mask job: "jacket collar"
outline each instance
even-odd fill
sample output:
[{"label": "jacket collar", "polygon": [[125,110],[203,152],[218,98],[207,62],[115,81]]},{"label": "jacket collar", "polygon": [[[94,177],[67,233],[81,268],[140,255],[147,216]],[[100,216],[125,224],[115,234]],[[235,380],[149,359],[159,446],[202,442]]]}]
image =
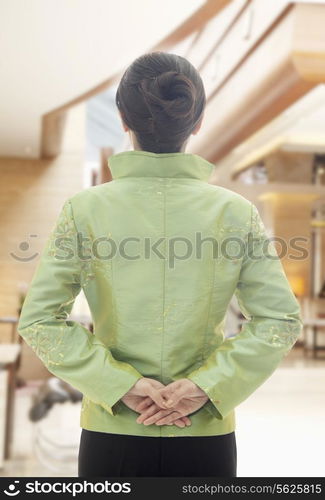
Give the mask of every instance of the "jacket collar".
[{"label": "jacket collar", "polygon": [[174,153],[156,153],[140,150],[131,150],[122,152],[109,156],[108,163],[113,179],[128,177],[163,177],[186,178],[191,178],[208,181],[212,171],[215,166],[200,156],[195,154],[178,152]]}]

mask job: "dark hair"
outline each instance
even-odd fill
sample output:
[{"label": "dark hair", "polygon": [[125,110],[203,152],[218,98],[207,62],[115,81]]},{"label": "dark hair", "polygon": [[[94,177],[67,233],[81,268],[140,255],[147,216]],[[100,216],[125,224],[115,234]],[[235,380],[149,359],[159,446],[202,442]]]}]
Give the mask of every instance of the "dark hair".
[{"label": "dark hair", "polygon": [[145,54],[139,57],[127,68],[122,77],[117,90],[115,101],[125,123],[134,133],[138,143],[142,150],[158,153],[171,152],[179,152],[201,118],[206,104],[206,97],[203,83],[200,74],[188,60],[178,55],[158,51]]}]

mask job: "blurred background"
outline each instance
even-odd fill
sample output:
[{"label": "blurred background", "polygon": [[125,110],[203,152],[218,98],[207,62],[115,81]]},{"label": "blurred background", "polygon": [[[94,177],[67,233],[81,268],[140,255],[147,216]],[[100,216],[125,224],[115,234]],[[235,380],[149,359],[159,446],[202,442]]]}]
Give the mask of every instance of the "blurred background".
[{"label": "blurred background", "polygon": [[[77,457],[80,433],[79,420],[81,394],[51,375],[17,333],[19,312],[43,246],[64,201],[82,189],[111,180],[109,155],[133,148],[122,128],[114,102],[117,85],[125,68],[139,55],[154,50],[176,53],[189,59],[201,73],[207,93],[207,108],[200,133],[190,139],[186,151],[198,154],[216,165],[210,182],[232,189],[256,204],[270,235],[280,239],[292,250],[281,254],[284,269],[303,311],[304,329],[296,344],[270,379],[237,409],[238,476],[324,476],[325,418],[325,24],[325,1],[250,0],[101,0],[0,0],[0,240],[0,476],[73,476],[77,474]],[[227,315],[227,336],[238,334],[243,319],[233,298]],[[72,312],[73,318],[92,329],[92,322],[83,293],[77,299]]]}]

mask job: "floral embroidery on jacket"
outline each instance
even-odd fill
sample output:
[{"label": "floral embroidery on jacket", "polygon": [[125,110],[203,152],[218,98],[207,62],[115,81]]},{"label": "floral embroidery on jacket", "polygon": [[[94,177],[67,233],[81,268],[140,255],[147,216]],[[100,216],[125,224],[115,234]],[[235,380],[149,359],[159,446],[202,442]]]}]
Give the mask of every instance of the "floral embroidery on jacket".
[{"label": "floral embroidery on jacket", "polygon": [[64,357],[64,352],[59,351],[63,345],[65,331],[63,326],[57,328],[54,336],[52,329],[45,325],[39,324],[34,324],[24,329],[23,337],[27,344],[33,349],[36,354],[42,361],[46,367],[51,369],[51,365],[61,365]]},{"label": "floral embroidery on jacket", "polygon": [[295,322],[288,321],[284,321],[276,325],[273,325],[266,329],[261,329],[258,334],[258,337],[266,340],[270,344],[279,347],[287,346],[288,349],[291,349],[300,334],[301,330],[301,326]]}]

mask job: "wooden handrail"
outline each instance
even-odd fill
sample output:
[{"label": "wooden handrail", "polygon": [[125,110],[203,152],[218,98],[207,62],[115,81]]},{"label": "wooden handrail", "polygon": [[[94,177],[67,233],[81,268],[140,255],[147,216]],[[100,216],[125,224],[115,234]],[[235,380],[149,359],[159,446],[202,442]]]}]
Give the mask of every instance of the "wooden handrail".
[{"label": "wooden handrail", "polygon": [[[49,112],[42,116],[41,139],[41,158],[49,158],[57,156],[60,152],[63,138],[63,134],[66,121],[66,112],[72,107],[104,91],[110,86],[120,79],[124,69],[115,73],[98,85]],[[166,51],[192,34],[202,29],[205,24],[225,8],[229,4],[234,0],[205,0],[207,1],[187,19],[172,32],[147,51]]]}]

